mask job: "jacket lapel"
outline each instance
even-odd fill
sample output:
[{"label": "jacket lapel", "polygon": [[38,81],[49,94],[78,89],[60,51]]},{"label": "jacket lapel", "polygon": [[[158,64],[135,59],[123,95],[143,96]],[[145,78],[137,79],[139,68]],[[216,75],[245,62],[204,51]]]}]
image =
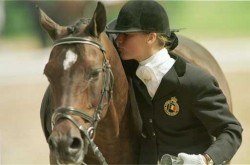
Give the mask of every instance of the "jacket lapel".
[{"label": "jacket lapel", "polygon": [[157,90],[153,99],[154,100],[156,100],[163,97],[167,95],[176,89],[179,83],[178,78],[178,76],[173,66],[164,76],[162,79],[162,80]]},{"label": "jacket lapel", "polygon": [[173,67],[166,73],[162,79],[160,84],[157,90],[153,99],[153,101],[161,98],[176,90],[180,84],[179,79],[179,77],[183,76],[186,70],[186,64],[184,60],[179,57],[175,56],[172,55],[173,59],[174,57],[176,61]]},{"label": "jacket lapel", "polygon": [[134,78],[132,79],[134,79],[134,83],[138,90],[143,96],[146,101],[150,103],[151,102],[151,98],[147,90],[147,88],[143,82],[135,75],[134,74]]}]

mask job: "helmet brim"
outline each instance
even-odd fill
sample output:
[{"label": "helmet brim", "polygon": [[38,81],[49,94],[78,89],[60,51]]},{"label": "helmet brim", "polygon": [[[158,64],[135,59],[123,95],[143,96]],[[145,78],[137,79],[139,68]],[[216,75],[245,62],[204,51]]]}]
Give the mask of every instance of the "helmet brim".
[{"label": "helmet brim", "polygon": [[126,33],[141,32],[145,32],[147,31],[137,28],[123,28],[121,29],[116,27],[117,23],[117,19],[115,19],[113,20],[106,25],[106,32],[109,33]]}]

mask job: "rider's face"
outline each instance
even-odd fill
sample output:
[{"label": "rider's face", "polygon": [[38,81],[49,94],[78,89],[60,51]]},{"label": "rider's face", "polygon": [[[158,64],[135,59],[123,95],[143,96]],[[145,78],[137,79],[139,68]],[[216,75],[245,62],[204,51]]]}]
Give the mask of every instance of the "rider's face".
[{"label": "rider's face", "polygon": [[141,61],[147,53],[147,43],[148,35],[144,33],[135,32],[133,33],[120,33],[115,40],[116,44],[117,44],[118,50],[122,59],[124,60],[128,60],[133,59],[139,61]]}]

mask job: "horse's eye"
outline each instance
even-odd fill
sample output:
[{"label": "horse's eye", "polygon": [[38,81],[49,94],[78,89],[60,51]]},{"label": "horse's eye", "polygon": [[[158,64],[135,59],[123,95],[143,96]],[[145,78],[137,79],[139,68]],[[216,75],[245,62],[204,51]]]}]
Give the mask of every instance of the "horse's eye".
[{"label": "horse's eye", "polygon": [[93,70],[90,74],[90,78],[91,80],[96,79],[98,78],[99,74],[101,71],[101,69],[95,69],[97,70]]}]

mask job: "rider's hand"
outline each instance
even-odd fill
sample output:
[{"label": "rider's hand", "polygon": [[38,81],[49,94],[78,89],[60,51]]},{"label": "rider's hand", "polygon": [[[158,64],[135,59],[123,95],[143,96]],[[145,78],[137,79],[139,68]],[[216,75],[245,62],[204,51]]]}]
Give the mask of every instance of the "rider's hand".
[{"label": "rider's hand", "polygon": [[180,158],[183,160],[183,165],[206,165],[206,161],[204,160],[206,160],[204,156],[200,154],[198,155],[196,155],[192,154],[192,155],[184,153],[179,153],[178,156]]}]

